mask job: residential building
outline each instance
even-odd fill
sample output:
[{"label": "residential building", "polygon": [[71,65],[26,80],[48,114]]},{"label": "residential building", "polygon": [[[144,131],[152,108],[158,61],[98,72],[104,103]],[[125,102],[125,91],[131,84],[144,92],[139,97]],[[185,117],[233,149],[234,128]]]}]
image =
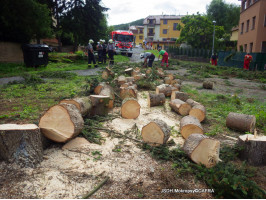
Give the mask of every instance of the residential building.
[{"label": "residential building", "polygon": [[180,31],[176,28],[178,28],[178,24],[181,24],[181,18],[184,16],[170,15],[152,15],[154,16],[149,16],[145,18],[143,23],[144,27],[144,39],[150,44],[151,44],[153,49],[157,49],[159,46],[163,48],[168,48],[166,47],[171,46],[175,45],[176,39],[180,38]]},{"label": "residential building", "polygon": [[143,44],[144,36],[144,26],[131,26],[130,25],[129,30],[133,32],[134,38],[134,45],[141,45]]},{"label": "residential building", "polygon": [[244,52],[261,52],[266,53],[266,0],[241,0],[241,6],[240,19],[239,24],[240,30],[238,34],[238,50],[243,49]]},{"label": "residential building", "polygon": [[237,25],[235,28],[234,26],[231,30],[231,34],[230,41],[237,41],[238,40],[238,36],[239,28]]}]

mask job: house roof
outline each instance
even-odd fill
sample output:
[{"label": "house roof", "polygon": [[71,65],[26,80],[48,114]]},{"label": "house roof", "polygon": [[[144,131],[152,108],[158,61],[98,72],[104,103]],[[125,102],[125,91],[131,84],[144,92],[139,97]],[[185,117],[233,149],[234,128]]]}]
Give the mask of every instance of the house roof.
[{"label": "house roof", "polygon": [[183,16],[184,18],[184,15],[151,15],[147,17],[146,17],[143,22],[144,26],[146,24],[148,24],[148,20],[151,19],[155,19],[155,24],[160,24],[160,20],[165,19],[169,19],[173,20],[176,19],[180,20]]},{"label": "house roof", "polygon": [[232,28],[231,31],[231,32],[239,30],[239,28],[240,27],[236,26]]}]

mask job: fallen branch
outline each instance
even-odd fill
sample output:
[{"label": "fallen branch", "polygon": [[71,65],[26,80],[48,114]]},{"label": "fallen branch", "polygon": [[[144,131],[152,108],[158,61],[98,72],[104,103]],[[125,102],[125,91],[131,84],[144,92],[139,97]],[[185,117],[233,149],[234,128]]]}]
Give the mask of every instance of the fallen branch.
[{"label": "fallen branch", "polygon": [[97,191],[108,181],[110,177],[107,177],[98,185],[90,192],[82,197],[83,199],[87,199],[91,196]]}]

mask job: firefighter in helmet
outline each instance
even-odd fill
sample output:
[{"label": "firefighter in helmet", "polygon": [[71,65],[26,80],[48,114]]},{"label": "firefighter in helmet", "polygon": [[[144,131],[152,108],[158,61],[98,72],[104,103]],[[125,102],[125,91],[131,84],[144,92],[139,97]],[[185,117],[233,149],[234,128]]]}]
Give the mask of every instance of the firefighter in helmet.
[{"label": "firefighter in helmet", "polygon": [[106,52],[107,46],[105,43],[105,40],[104,39],[100,41],[102,41],[103,52],[102,50],[102,58],[104,65],[106,62],[106,58],[107,50]]},{"label": "firefighter in helmet", "polygon": [[108,52],[108,56],[110,60],[110,64],[113,65],[114,64],[114,60],[115,48],[115,44],[114,46],[113,41],[114,40],[110,39],[108,45],[107,46],[107,50],[106,51]]},{"label": "firefighter in helmet", "polygon": [[88,47],[88,68],[91,68],[91,62],[93,62],[94,66],[94,67],[98,67],[95,60],[93,48],[92,44],[95,42],[91,39],[90,38],[88,45],[87,49]]},{"label": "firefighter in helmet", "polygon": [[100,38],[100,42],[99,40],[97,47],[98,55],[98,64],[102,64],[103,60],[102,62],[103,47],[102,45],[102,41]]}]

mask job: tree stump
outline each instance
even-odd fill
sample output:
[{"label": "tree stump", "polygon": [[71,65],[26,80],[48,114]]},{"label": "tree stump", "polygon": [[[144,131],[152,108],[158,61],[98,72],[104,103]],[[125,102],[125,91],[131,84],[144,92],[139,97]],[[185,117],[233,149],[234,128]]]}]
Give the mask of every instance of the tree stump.
[{"label": "tree stump", "polygon": [[254,131],[256,121],[256,117],[253,115],[249,115],[236,113],[230,112],[227,117],[226,120],[226,126],[229,128],[240,131],[244,132],[248,132],[253,133]]},{"label": "tree stump", "polygon": [[157,94],[153,94],[149,93],[148,100],[148,106],[150,107],[162,105],[165,103],[165,95],[163,93]]},{"label": "tree stump", "polygon": [[137,100],[133,98],[126,98],[128,99],[124,99],[122,103],[121,110],[121,115],[123,118],[130,119],[135,119],[139,116],[140,112],[140,109],[141,107]]},{"label": "tree stump", "polygon": [[186,102],[187,103],[191,105],[191,107],[195,106],[196,105],[201,105],[201,104],[197,102],[192,99],[187,99]]},{"label": "tree stump", "polygon": [[190,157],[192,161],[198,164],[202,164],[206,166],[208,168],[210,168],[214,166],[220,161],[219,156],[220,146],[220,142],[217,140],[213,139],[201,134],[191,134],[187,139],[184,144],[183,148],[185,153]]},{"label": "tree stump", "polygon": [[132,98],[137,98],[137,89],[136,91],[135,86],[129,86],[125,88],[124,87],[120,87],[120,97],[121,99]]},{"label": "tree stump", "polygon": [[40,119],[39,126],[44,136],[56,142],[65,142],[71,139],[76,136],[82,131],[84,124],[84,122],[80,112],[75,105],[71,104],[62,103],[54,106],[48,109],[45,113]]},{"label": "tree stump", "polygon": [[112,87],[108,85],[106,85],[106,86],[102,88],[101,92],[98,94],[101,96],[107,96],[109,97],[109,101],[108,108],[111,109],[112,109],[114,104],[115,98],[114,91]]},{"label": "tree stump", "polygon": [[91,102],[89,97],[81,97],[83,98],[67,99],[63,100],[58,104],[64,103],[71,104],[75,105],[80,112],[81,112],[82,116],[85,116],[89,114],[91,110],[92,106]]},{"label": "tree stump", "polygon": [[109,96],[97,95],[90,95],[90,98],[92,103],[91,116],[97,115],[102,116],[106,115],[108,114],[109,106],[110,97]]},{"label": "tree stump", "polygon": [[166,95],[164,96],[171,96],[171,95],[173,91],[177,91],[178,90],[177,88],[172,86],[168,84],[163,84],[156,87],[156,94],[163,93]]},{"label": "tree stump", "polygon": [[154,120],[143,127],[141,133],[144,142],[145,142],[151,145],[152,146],[158,146],[166,143],[170,136],[171,129],[165,122],[161,120],[156,119]]},{"label": "tree stump", "polygon": [[171,95],[171,100],[178,99],[182,100],[182,101],[186,102],[186,101],[189,97],[187,96],[189,95],[183,92],[177,91],[173,91]]},{"label": "tree stump", "polygon": [[186,139],[192,134],[195,133],[203,134],[204,133],[203,128],[200,123],[198,119],[192,116],[186,116],[182,118],[180,122],[180,131],[183,137]]},{"label": "tree stump", "polygon": [[43,148],[41,140],[41,135],[40,130],[38,126],[34,124],[26,124],[22,125],[12,124],[2,124],[0,127],[0,160],[4,160],[13,163],[13,162],[23,167],[34,167],[43,160]]},{"label": "tree stump", "polygon": [[191,107],[190,105],[179,99],[173,99],[175,100],[171,100],[171,102],[169,104],[172,110],[173,110],[179,114],[183,116],[188,115],[190,111]]},{"label": "tree stump", "polygon": [[249,164],[256,166],[262,165],[266,165],[266,136],[255,136],[250,134],[247,134],[239,136],[238,140],[238,144],[241,148],[239,155],[240,159],[245,160],[247,160]]},{"label": "tree stump", "polygon": [[127,82],[126,79],[126,77],[122,75],[117,78],[118,84],[118,85],[122,86],[121,85]]},{"label": "tree stump", "polygon": [[114,75],[114,74],[109,67],[107,67],[103,70],[102,74],[102,78],[105,80],[106,80],[110,77],[109,76],[113,77]]},{"label": "tree stump", "polygon": [[190,116],[194,116],[195,117],[201,122],[205,119],[206,115],[206,110],[204,106],[199,104],[194,106],[193,106],[189,113]]},{"label": "tree stump", "polygon": [[131,76],[132,71],[133,73],[133,68],[127,68],[126,70],[125,68],[125,73]]},{"label": "tree stump", "polygon": [[208,81],[204,81],[203,84],[203,88],[208,89],[213,89],[213,82]]}]

